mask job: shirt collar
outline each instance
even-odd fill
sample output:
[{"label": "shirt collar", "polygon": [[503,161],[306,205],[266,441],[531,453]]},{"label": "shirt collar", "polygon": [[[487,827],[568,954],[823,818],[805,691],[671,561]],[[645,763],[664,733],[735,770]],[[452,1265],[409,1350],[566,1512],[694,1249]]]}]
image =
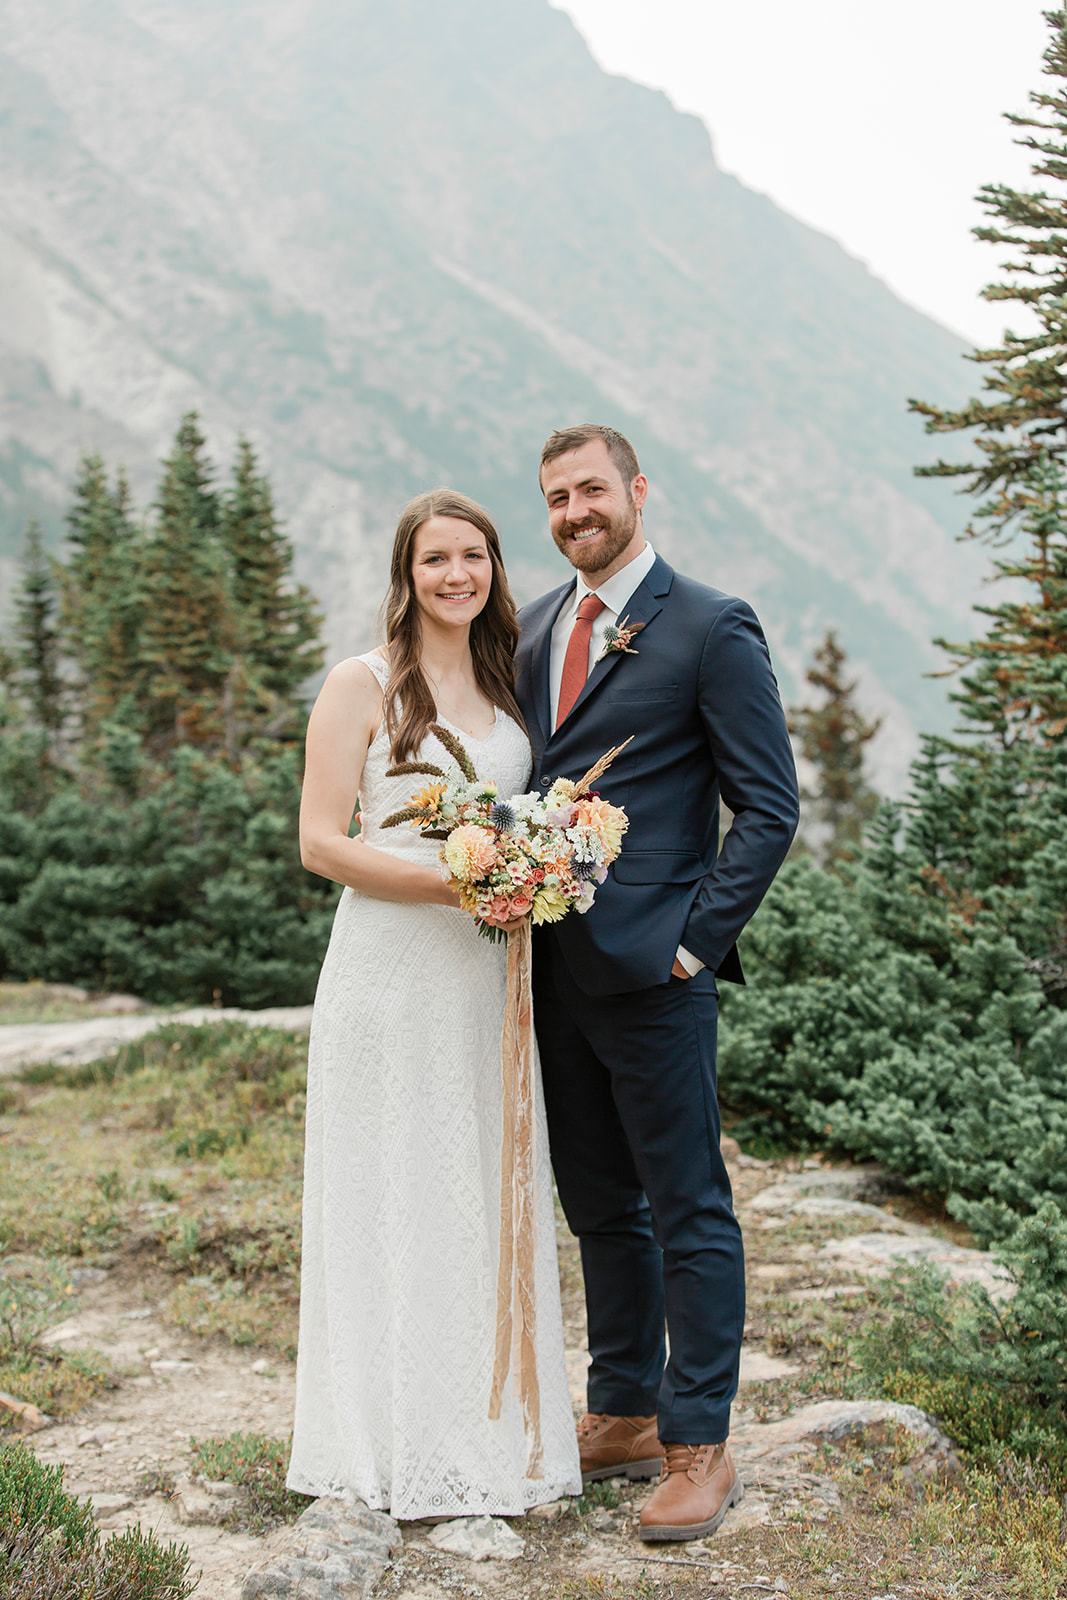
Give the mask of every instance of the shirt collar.
[{"label": "shirt collar", "polygon": [[575,616],[582,599],[594,593],[616,617],[622,616],[636,589],[648,574],[655,561],[655,552],[648,543],[634,559],[595,590],[589,588],[584,581],[582,574],[578,573],[575,593],[570,610]]}]

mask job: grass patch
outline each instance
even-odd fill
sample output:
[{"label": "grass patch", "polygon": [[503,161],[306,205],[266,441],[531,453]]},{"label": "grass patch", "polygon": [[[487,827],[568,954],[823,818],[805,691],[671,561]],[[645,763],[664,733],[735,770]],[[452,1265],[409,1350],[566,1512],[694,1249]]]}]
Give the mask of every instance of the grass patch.
[{"label": "grass patch", "polygon": [[191,1441],[197,1472],[206,1479],[228,1481],[245,1488],[247,1496],[245,1504],[234,1508],[228,1515],[224,1525],[232,1531],[248,1531],[260,1535],[280,1523],[294,1521],[313,1498],[288,1490],[285,1483],[291,1440],[281,1440],[267,1436],[237,1432],[225,1437]]},{"label": "grass patch", "polygon": [[[113,1383],[106,1362],[94,1351],[42,1351],[22,1355],[6,1361],[0,1359],[0,1388],[56,1418],[74,1415],[97,1394]],[[7,1414],[0,1414],[0,1431],[9,1425]]]},{"label": "grass patch", "polygon": [[78,1000],[55,990],[53,986],[40,982],[23,983],[0,983],[0,1025],[25,1024],[79,1020],[94,1014],[88,1000]]},{"label": "grass patch", "polygon": [[[58,1418],[76,1412],[109,1381],[106,1364],[94,1353],[44,1348],[39,1341],[46,1327],[61,1319],[69,1308],[74,1288],[61,1264],[51,1260],[8,1259],[0,1263],[0,1388]],[[13,1424],[13,1418],[6,1412],[0,1414],[0,1429]]]},{"label": "grass patch", "polygon": [[605,1479],[585,1485],[581,1496],[572,1498],[570,1505],[571,1510],[582,1519],[601,1510],[614,1511],[618,1507],[620,1498],[619,1487],[619,1480]]},{"label": "grass patch", "polygon": [[10,1178],[0,1194],[0,1236],[20,1252],[108,1261],[124,1251],[137,1252],[139,1266],[155,1264],[175,1281],[168,1314],[196,1334],[219,1333],[240,1344],[259,1343],[287,1357],[294,1353],[297,1327],[306,1040],[281,1031],[224,1022],[200,1027],[169,1024],[106,1059],[70,1069],[51,1064],[29,1067],[8,1086],[7,1104],[0,1109],[0,1127]]},{"label": "grass patch", "polygon": [[946,1596],[1028,1600],[1054,1600],[1067,1592],[1067,1509],[1047,1474],[1006,1459],[996,1473],[974,1466],[943,1480],[917,1480],[908,1467],[909,1444],[902,1435],[893,1443],[872,1452],[857,1440],[840,1449],[831,1468],[845,1495],[844,1514],[818,1524],[808,1523],[784,1533],[780,1544],[795,1565],[791,1591],[803,1596],[829,1592],[846,1598],[891,1593],[928,1597]]}]

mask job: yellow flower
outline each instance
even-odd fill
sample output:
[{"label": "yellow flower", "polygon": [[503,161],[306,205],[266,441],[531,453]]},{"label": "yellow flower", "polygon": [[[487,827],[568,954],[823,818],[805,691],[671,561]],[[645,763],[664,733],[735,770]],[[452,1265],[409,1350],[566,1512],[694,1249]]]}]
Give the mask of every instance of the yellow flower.
[{"label": "yellow flower", "polygon": [[455,886],[459,896],[462,909],[475,916],[478,911],[480,898],[478,888],[472,885],[456,881]]},{"label": "yellow flower", "polygon": [[412,796],[410,804],[421,807],[431,812],[437,812],[440,800],[447,788],[446,782],[436,782],[428,785]]},{"label": "yellow flower", "polygon": [[535,894],[531,913],[531,919],[534,925],[554,922],[563,918],[569,910],[569,903],[560,890],[553,886],[541,886]]},{"label": "yellow flower", "polygon": [[444,857],[449,870],[455,878],[465,882],[473,882],[482,878],[497,863],[497,851],[493,838],[485,829],[472,825],[461,825],[452,831],[444,845]]}]

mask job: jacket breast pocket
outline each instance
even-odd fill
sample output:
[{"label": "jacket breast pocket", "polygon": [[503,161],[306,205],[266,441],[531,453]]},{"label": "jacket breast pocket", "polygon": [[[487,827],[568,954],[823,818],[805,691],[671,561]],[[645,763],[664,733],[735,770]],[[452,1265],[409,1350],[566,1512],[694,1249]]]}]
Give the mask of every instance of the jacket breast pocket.
[{"label": "jacket breast pocket", "polygon": [[679,685],[675,684],[647,685],[636,684],[632,685],[621,685],[617,688],[607,691],[605,698],[614,703],[662,702],[677,699],[679,692]]},{"label": "jacket breast pocket", "polygon": [[704,877],[709,869],[697,854],[689,852],[645,851],[627,852],[625,848],[611,869],[618,882],[633,884],[687,884]]}]

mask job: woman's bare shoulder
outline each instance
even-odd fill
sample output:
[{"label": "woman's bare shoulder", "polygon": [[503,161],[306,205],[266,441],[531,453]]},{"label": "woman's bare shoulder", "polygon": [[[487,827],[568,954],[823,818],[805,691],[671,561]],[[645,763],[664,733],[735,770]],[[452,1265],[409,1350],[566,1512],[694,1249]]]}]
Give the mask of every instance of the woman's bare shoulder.
[{"label": "woman's bare shoulder", "polygon": [[383,697],[383,689],[379,678],[365,660],[353,656],[336,663],[328,673],[316,700],[314,720],[321,723],[325,718],[331,721],[338,717],[346,720],[353,717],[374,725],[380,720]]},{"label": "woman's bare shoulder", "polygon": [[[355,689],[368,690],[373,687],[381,694],[381,683],[377,674],[367,661],[365,656],[352,656],[339,661],[329,671],[323,685],[324,689],[328,686],[338,689]],[[376,656],[383,665],[388,665],[383,649],[366,653]]]}]

